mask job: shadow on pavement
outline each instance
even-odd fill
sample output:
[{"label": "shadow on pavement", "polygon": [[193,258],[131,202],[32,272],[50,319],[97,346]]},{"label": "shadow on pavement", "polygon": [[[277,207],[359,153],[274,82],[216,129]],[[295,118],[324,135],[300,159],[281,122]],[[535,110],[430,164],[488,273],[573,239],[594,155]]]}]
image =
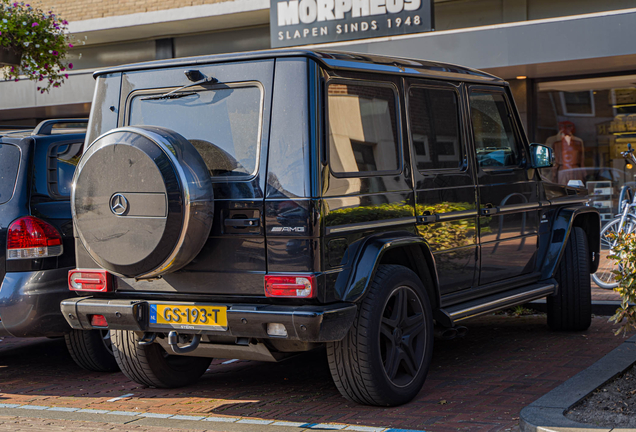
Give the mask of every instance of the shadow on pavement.
[{"label": "shadow on pavement", "polygon": [[[440,431],[461,430],[491,431],[515,428],[522,408],[593,363],[622,342],[611,334],[611,326],[604,317],[594,318],[591,329],[583,333],[558,333],[547,330],[544,316],[511,317],[500,315],[491,315],[465,322],[470,330],[465,338],[451,341],[436,341],[433,361],[426,384],[416,399],[407,405],[391,408],[366,407],[352,404],[341,397],[332,382],[324,350],[307,353],[280,363],[266,363],[243,361],[222,364],[225,360],[215,359],[209,370],[197,384],[179,389],[149,389],[130,381],[122,373],[108,374],[90,373],[75,366],[67,352],[63,340],[30,340],[8,339],[0,343],[0,402],[53,406],[193,415],[217,415],[319,423],[331,422]],[[111,403],[107,400],[132,393],[131,397]]]}]

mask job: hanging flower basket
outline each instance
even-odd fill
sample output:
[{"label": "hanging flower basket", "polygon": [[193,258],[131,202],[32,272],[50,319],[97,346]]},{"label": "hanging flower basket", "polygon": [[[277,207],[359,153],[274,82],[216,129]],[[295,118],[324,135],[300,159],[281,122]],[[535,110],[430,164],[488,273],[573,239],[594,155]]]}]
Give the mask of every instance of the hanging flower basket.
[{"label": "hanging flower basket", "polygon": [[19,66],[21,62],[23,52],[12,47],[0,47],[0,66]]},{"label": "hanging flower basket", "polygon": [[72,64],[66,61],[67,50],[73,47],[67,30],[68,22],[59,17],[51,11],[45,12],[27,3],[10,0],[0,0],[0,77],[2,71],[5,79],[18,81],[22,79],[37,81],[39,85],[37,89],[42,93],[47,92],[53,87],[59,87],[68,77],[67,69],[72,69]]}]

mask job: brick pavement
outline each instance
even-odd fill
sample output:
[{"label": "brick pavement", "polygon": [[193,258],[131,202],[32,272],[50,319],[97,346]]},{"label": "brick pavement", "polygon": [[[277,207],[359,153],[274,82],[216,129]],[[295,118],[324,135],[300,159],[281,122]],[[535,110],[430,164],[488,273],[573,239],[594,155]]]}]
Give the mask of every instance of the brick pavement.
[{"label": "brick pavement", "polygon": [[[413,402],[397,408],[364,407],[346,402],[332,384],[324,352],[313,352],[276,364],[240,361],[224,365],[217,359],[198,384],[179,389],[165,390],[146,388],[128,380],[121,374],[100,374],[83,371],[74,365],[60,340],[33,339],[29,340],[6,339],[0,343],[0,403],[9,403],[178,414],[227,416],[321,423],[330,422],[427,430],[431,432],[465,431],[503,431],[516,428],[520,409],[593,363],[621,343],[622,339],[614,336],[606,317],[594,317],[591,329],[584,333],[549,332],[545,324],[545,316],[512,317],[501,315],[491,315],[465,322],[470,330],[466,338],[452,341],[436,341],[432,365],[425,387]],[[131,393],[132,397],[114,402],[106,400]]]},{"label": "brick pavement", "polygon": [[[57,420],[37,418],[32,418],[5,416],[0,416],[0,432],[54,432],[58,431],[89,432],[104,432],[108,431],[129,432],[175,432],[183,430],[173,428],[117,424],[101,422],[94,422],[66,420]],[[207,431],[213,432],[211,428]]]}]

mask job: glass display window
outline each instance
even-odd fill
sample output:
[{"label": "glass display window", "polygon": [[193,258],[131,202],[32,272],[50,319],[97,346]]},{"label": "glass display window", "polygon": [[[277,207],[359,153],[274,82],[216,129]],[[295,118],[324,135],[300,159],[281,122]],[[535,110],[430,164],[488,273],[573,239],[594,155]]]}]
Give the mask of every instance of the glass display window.
[{"label": "glass display window", "polygon": [[555,155],[555,167],[542,170],[542,177],[546,180],[561,184],[583,184],[588,190],[593,205],[599,209],[604,224],[618,213],[620,189],[626,184],[636,191],[636,168],[620,155],[626,150],[629,143],[636,148],[636,74],[608,77],[554,80],[542,80],[536,84],[535,119],[534,141],[551,147]]}]

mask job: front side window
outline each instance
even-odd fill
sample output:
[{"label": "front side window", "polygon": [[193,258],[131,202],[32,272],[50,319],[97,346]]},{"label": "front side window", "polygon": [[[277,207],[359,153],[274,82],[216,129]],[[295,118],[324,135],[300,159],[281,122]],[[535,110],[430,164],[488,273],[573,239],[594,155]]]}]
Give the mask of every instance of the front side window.
[{"label": "front side window", "polygon": [[415,163],[418,170],[445,169],[459,169],[463,160],[463,151],[460,140],[459,125],[459,113],[457,92],[450,89],[412,87],[409,91],[409,118],[411,129],[411,138],[413,143]]},{"label": "front side window", "polygon": [[398,173],[401,167],[397,124],[396,92],[392,86],[356,83],[331,83],[328,87],[329,151],[329,159],[332,172],[337,175],[360,176],[376,173]]},{"label": "front side window", "polygon": [[260,86],[255,84],[231,85],[216,86],[198,91],[187,90],[182,97],[158,99],[147,93],[134,96],[131,102],[129,125],[148,125],[159,126],[171,129],[188,139],[201,155],[212,176],[231,177],[242,177],[254,175],[257,169],[262,119],[263,92]]},{"label": "front side window", "polygon": [[471,91],[470,99],[471,116],[477,160],[480,167],[505,167],[518,166],[521,158],[518,149],[518,145],[507,104],[503,92]]}]

